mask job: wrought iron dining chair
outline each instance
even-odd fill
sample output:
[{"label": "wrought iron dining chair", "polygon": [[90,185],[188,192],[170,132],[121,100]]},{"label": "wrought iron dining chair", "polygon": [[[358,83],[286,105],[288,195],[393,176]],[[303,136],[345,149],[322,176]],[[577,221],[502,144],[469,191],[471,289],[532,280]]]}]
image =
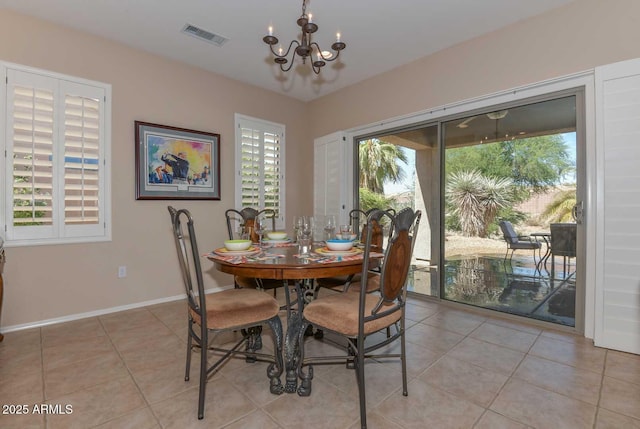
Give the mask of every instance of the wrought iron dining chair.
[{"label": "wrought iron dining chair", "polygon": [[[283,331],[279,313],[279,306],[276,299],[256,289],[231,289],[211,294],[205,294],[204,285],[193,219],[188,210],[184,209],[177,210],[169,205],[174,237],[183,281],[187,297],[188,309],[188,330],[185,381],[189,381],[192,348],[197,347],[200,351],[200,364],[198,414],[198,419],[203,419],[206,386],[209,376],[233,355],[240,354],[258,360],[271,362],[266,371],[270,381],[270,391],[274,394],[281,394],[284,389],[280,379],[283,369]],[[242,351],[240,347],[252,338],[246,335],[231,348],[223,348],[214,344],[217,334],[230,331],[241,331],[245,333],[245,328],[268,324],[273,332],[274,349],[273,354],[256,353],[252,346]],[[208,365],[209,350],[223,354],[215,363]]]},{"label": "wrought iron dining chair", "polygon": [[507,250],[504,259],[505,263],[507,260],[511,261],[514,252],[521,249],[528,250],[533,250],[534,265],[537,267],[538,263],[536,259],[536,250],[540,253],[541,243],[535,240],[532,240],[530,236],[522,235],[518,235],[515,231],[510,221],[501,221],[499,225],[503,234],[504,239],[507,245]]},{"label": "wrought iron dining chair", "polygon": [[[246,207],[240,210],[232,209],[226,210],[225,214],[229,239],[238,238],[233,232],[239,230],[243,233],[248,233],[253,243],[258,242],[259,238],[254,229],[255,221],[259,216],[263,216],[271,220],[271,227],[274,232],[276,228],[276,212],[272,209],[268,209],[258,210],[250,207]],[[264,290],[273,290],[274,297],[276,295],[276,289],[283,286],[282,281],[277,280],[261,279],[238,276],[234,276],[234,283],[236,287],[243,288],[256,288]],[[237,226],[240,228],[233,228]]]},{"label": "wrought iron dining chair", "polygon": [[233,226],[235,225],[239,226],[242,232],[249,233],[250,235],[250,239],[254,242],[258,242],[259,238],[253,227],[257,218],[261,216],[271,220],[271,228],[274,232],[276,228],[276,211],[268,208],[260,210],[250,207],[246,207],[240,210],[232,209],[226,210],[225,214],[229,238],[234,240],[234,232],[239,230]]},{"label": "wrought iron dining chair", "polygon": [[[405,333],[405,321],[407,286],[407,279],[421,215],[421,212],[408,208],[402,210],[395,216],[387,211],[376,210],[369,214],[367,223],[368,231],[365,239],[364,260],[361,276],[361,281],[366,284],[370,274],[369,267],[374,221],[382,216],[389,217],[393,233],[387,244],[381,264],[379,287],[377,291],[368,294],[365,287],[360,290],[320,297],[308,304],[302,313],[302,324],[298,339],[300,354],[298,362],[298,374],[301,380],[297,393],[301,396],[311,395],[314,362],[342,364],[350,362],[354,364],[359,395],[361,428],[366,428],[365,358],[395,357],[401,359],[403,395],[408,396],[407,383]],[[305,357],[304,332],[309,325],[346,338],[347,343],[345,355],[328,357]],[[398,339],[401,345],[399,354],[381,353],[380,349]],[[371,335],[393,327],[392,335],[383,338]]]},{"label": "wrought iron dining chair", "polygon": [[[380,218],[374,218],[372,224],[372,239],[371,241],[372,251],[379,252],[383,252],[384,240],[384,229],[381,223],[383,210],[375,208],[365,211],[356,209],[350,210],[349,216],[351,225],[359,225],[360,218],[368,219],[368,215],[378,210]],[[315,279],[318,287],[319,288],[326,288],[338,291],[346,291],[352,284],[356,283],[359,288],[360,275],[354,275]],[[363,244],[369,230],[366,222],[361,231],[360,240]],[[386,210],[393,215],[397,212],[390,208]],[[391,229],[389,229],[389,235],[391,235]],[[375,289],[374,284],[371,289]]]}]

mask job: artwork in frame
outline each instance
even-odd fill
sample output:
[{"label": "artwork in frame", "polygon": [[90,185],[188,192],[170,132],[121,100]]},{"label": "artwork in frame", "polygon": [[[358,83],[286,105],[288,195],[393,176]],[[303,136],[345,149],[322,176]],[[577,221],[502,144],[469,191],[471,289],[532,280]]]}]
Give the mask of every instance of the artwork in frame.
[{"label": "artwork in frame", "polygon": [[136,160],[136,200],[155,199],[187,199],[220,200],[220,134],[205,132],[143,122],[135,120]]}]

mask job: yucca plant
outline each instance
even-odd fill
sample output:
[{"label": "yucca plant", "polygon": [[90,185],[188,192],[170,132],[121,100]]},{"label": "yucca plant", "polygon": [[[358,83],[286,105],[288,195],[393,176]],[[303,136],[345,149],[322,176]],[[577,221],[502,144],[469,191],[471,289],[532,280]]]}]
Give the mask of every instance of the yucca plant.
[{"label": "yucca plant", "polygon": [[507,178],[495,178],[485,176],[475,169],[471,171],[461,171],[450,175],[445,189],[447,201],[451,208],[451,214],[457,217],[463,235],[470,236],[486,237],[489,226],[493,221],[500,209],[507,206],[513,202],[512,180]]}]

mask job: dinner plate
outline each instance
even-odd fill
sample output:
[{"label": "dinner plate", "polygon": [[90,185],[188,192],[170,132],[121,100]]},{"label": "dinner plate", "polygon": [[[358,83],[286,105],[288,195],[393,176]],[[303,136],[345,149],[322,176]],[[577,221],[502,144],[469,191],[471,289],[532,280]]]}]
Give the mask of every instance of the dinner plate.
[{"label": "dinner plate", "polygon": [[349,250],[341,251],[334,251],[324,247],[321,248],[317,249],[314,252],[321,255],[326,256],[350,256],[362,253],[364,251],[358,248],[353,248]]},{"label": "dinner plate", "polygon": [[260,252],[260,249],[252,246],[249,249],[240,251],[233,251],[229,250],[224,247],[219,248],[214,250],[213,252],[218,255],[223,256],[245,256],[254,254]]},{"label": "dinner plate", "polygon": [[270,239],[262,239],[263,243],[270,244],[277,244],[290,243],[291,241],[291,239],[287,238],[285,239],[276,240]]}]

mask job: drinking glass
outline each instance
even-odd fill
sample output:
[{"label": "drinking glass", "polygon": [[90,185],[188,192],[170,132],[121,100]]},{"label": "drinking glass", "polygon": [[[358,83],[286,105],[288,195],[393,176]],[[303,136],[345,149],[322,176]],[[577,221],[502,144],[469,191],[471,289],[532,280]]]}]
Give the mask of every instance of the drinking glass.
[{"label": "drinking glass", "polygon": [[345,224],[341,225],[340,225],[339,231],[340,229],[340,237],[343,239],[349,239],[351,236],[351,225]]},{"label": "drinking glass", "polygon": [[301,216],[301,225],[298,231],[297,240],[299,248],[299,254],[302,256],[308,256],[310,252],[313,240],[314,222],[313,217],[309,216]]},{"label": "drinking glass", "polygon": [[298,238],[303,237],[308,237],[312,236],[313,232],[313,230],[312,217],[308,216],[302,216],[301,218],[301,222],[300,227],[298,231]]}]

